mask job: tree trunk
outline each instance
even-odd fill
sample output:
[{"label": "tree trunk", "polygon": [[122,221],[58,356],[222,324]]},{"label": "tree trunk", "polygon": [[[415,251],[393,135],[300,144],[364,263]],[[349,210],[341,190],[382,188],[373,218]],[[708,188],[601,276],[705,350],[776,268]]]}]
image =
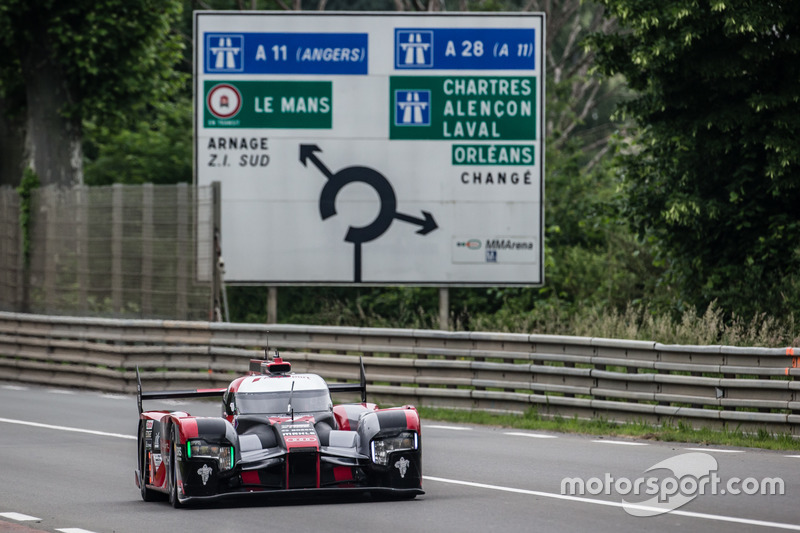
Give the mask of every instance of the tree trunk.
[{"label": "tree trunk", "polygon": [[0,186],[6,185],[17,187],[21,181],[24,169],[25,122],[24,117],[18,117],[8,118],[7,112],[10,108],[9,102],[0,97]]},{"label": "tree trunk", "polygon": [[41,185],[55,185],[69,187],[83,183],[82,152],[81,140],[82,136],[80,114],[75,110],[70,110],[69,105],[74,102],[66,76],[54,59],[45,26],[35,21],[32,28],[33,40],[22,61],[22,69],[26,87],[27,107],[25,149],[26,162],[38,175]]}]

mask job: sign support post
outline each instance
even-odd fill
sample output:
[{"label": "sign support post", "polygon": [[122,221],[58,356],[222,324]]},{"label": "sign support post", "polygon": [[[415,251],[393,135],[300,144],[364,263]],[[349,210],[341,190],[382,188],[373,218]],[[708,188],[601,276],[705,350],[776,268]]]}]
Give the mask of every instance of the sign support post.
[{"label": "sign support post", "polygon": [[450,327],[449,320],[449,287],[439,287],[439,328],[445,331],[449,331]]}]

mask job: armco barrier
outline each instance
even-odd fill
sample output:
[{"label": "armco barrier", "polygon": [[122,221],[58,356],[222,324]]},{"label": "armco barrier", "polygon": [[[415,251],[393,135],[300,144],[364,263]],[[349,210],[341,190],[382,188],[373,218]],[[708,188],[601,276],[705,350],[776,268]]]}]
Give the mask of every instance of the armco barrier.
[{"label": "armco barrier", "polygon": [[124,320],[31,315],[0,312],[0,380],[70,386],[129,393],[135,392],[135,370],[138,365],[146,389],[221,387],[247,369],[250,357],[260,357],[265,347],[277,349],[292,363],[295,371],[314,371],[330,381],[357,379],[359,356],[365,362],[370,400],[432,406],[514,412],[535,408],[541,415],[585,418],[600,417],[615,421],[640,420],[652,423],[685,421],[694,425],[738,427],[746,431],[762,429],[800,436],[800,350],[786,349],[664,345],[651,342],[560,336],[367,328],[240,324],[149,320]]}]

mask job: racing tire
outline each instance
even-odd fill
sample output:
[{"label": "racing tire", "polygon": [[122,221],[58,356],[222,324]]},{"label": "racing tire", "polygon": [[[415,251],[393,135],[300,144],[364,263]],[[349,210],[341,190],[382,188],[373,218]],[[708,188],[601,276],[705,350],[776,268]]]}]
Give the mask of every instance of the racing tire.
[{"label": "racing tire", "polygon": [[146,484],[148,480],[146,472],[149,467],[146,462],[146,452],[144,444],[144,438],[143,427],[140,423],[141,428],[139,438],[139,470],[138,474],[140,491],[143,501],[148,502],[157,501],[163,499],[163,494],[157,492],[151,489],[147,488]]},{"label": "racing tire", "polygon": [[179,437],[173,427],[172,437],[170,447],[170,458],[168,477],[168,487],[169,503],[176,509],[183,507],[183,505],[180,501],[178,495],[178,487],[179,483],[178,476],[180,475],[175,456],[175,451],[176,441],[179,446]]},{"label": "racing tire", "polygon": [[159,501],[157,500],[163,499],[163,495],[158,493],[155,491],[146,487],[145,483],[146,483],[144,472],[140,472],[139,477],[140,492],[142,497],[143,501],[148,502]]}]

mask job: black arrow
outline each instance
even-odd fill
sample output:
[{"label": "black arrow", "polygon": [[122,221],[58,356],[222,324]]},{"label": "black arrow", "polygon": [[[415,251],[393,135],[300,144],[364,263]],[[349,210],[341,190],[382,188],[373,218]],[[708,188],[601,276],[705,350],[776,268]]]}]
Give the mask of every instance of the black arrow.
[{"label": "black arrow", "polygon": [[430,212],[422,211],[424,219],[417,218],[412,216],[401,213],[395,213],[395,218],[399,220],[418,225],[422,227],[416,233],[421,235],[425,235],[438,228],[438,226]]},{"label": "black arrow", "polygon": [[306,144],[300,144],[300,154],[299,159],[302,164],[307,167],[307,161],[310,159],[325,176],[330,179],[334,176],[329,169],[319,160],[315,154],[315,152],[319,152],[323,151],[316,145]]},{"label": "black arrow", "polygon": [[309,159],[326,176],[327,181],[320,195],[319,205],[321,218],[324,220],[336,214],[335,200],[340,190],[350,183],[359,182],[369,185],[378,193],[380,200],[380,212],[373,222],[363,227],[350,227],[344,240],[354,244],[354,282],[361,283],[362,244],[376,239],[383,235],[395,219],[419,226],[417,234],[425,235],[438,228],[433,216],[428,211],[421,211],[424,219],[397,212],[397,200],[390,182],[379,172],[369,167],[353,166],[342,169],[333,174],[315,154],[322,151],[316,144],[300,144],[299,161],[307,168]]}]

